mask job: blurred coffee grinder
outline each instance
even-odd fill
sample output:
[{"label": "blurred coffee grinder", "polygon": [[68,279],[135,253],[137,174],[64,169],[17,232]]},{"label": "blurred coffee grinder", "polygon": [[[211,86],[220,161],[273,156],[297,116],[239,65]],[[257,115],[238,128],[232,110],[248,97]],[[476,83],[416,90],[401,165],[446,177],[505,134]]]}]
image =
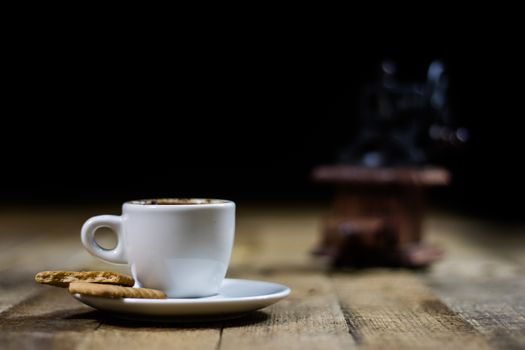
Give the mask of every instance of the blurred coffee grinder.
[{"label": "blurred coffee grinder", "polygon": [[424,211],[423,188],[431,186],[442,186],[450,183],[450,175],[447,169],[431,165],[431,160],[444,151],[463,145],[468,139],[468,130],[454,126],[448,103],[448,82],[443,62],[433,61],[429,67],[426,81],[422,83],[401,83],[396,78],[396,64],[385,60],[381,65],[379,81],[367,85],[363,90],[360,104],[359,133],[352,143],[340,153],[338,164],[317,167],[313,172],[313,179],[318,182],[336,185],[337,189],[321,240],[314,254],[330,256],[333,266],[385,266],[426,267],[442,255],[440,248],[422,242],[422,224]]}]

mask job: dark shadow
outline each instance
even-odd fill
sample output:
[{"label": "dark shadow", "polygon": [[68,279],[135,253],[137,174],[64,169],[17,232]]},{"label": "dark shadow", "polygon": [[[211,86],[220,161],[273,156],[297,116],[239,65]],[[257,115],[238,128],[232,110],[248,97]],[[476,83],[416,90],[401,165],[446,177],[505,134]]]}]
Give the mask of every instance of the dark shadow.
[{"label": "dark shadow", "polygon": [[86,320],[84,319],[99,321],[100,319],[101,312],[96,310],[91,310],[89,311],[72,314],[63,318],[70,320]]},{"label": "dark shadow", "polygon": [[118,327],[133,328],[213,328],[220,329],[224,327],[237,327],[261,323],[269,319],[268,314],[262,311],[256,311],[245,314],[237,314],[225,316],[211,317],[196,317],[192,316],[176,319],[169,317],[158,317],[150,319],[133,318],[133,316],[111,313],[106,313],[95,310],[81,313],[68,316],[67,319],[72,320],[92,320],[97,321],[104,325],[109,325]]},{"label": "dark shadow", "polygon": [[347,327],[349,333],[358,345],[362,344],[363,340],[363,335],[359,327],[359,315],[355,313],[345,304],[340,302],[341,310],[343,314]]},{"label": "dark shadow", "polygon": [[458,317],[458,318],[462,317],[452,310],[440,300],[424,300],[421,304],[421,308],[427,313],[431,315],[435,315],[453,317]]},{"label": "dark shadow", "polygon": [[247,326],[255,324],[262,323],[270,319],[270,315],[263,311],[254,311],[242,317],[230,320],[226,322],[223,322],[223,328],[231,328]]},{"label": "dark shadow", "polygon": [[229,315],[230,319],[225,319],[224,316],[213,319],[209,318],[204,319],[202,318],[186,317],[177,319],[169,318],[160,318],[152,320],[137,319],[137,320],[121,318],[117,315],[102,312],[95,310],[91,311],[87,311],[84,308],[59,311],[33,316],[25,316],[11,317],[0,319],[0,329],[6,332],[35,332],[80,331],[93,330],[98,328],[102,325],[108,325],[113,327],[134,328],[156,328],[215,329],[220,330],[226,327],[239,327],[251,325],[264,322],[269,319],[269,315],[262,311],[256,311],[245,314]]},{"label": "dark shadow", "polygon": [[2,314],[2,318],[0,318],[0,327],[3,331],[18,332],[22,332],[26,331],[35,332],[66,331],[81,331],[96,328],[99,324],[96,318],[93,317],[95,313],[90,311],[86,313],[86,308],[82,307],[83,308],[68,309],[55,311],[43,314],[24,316],[11,315],[9,311]]}]

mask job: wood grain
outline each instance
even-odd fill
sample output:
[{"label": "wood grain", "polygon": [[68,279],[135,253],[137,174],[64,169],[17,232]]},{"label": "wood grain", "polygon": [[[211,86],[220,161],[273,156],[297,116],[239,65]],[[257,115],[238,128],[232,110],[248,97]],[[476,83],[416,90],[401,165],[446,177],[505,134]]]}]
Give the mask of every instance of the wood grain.
[{"label": "wood grain", "polygon": [[134,324],[126,325],[103,325],[98,329],[87,337],[82,336],[82,334],[63,334],[58,336],[55,340],[55,348],[58,348],[59,343],[63,341],[71,341],[71,339],[81,340],[76,349],[88,350],[109,349],[114,350],[153,349],[208,349],[212,350],[217,348],[220,338],[220,327],[204,328],[199,328],[185,327],[181,328],[171,327],[139,327]]},{"label": "wood grain", "polygon": [[356,344],[349,332],[330,279],[325,276],[313,274],[300,275],[271,273],[260,278],[278,282],[285,283],[291,287],[293,291],[290,297],[279,303],[264,310],[259,322],[248,324],[244,320],[224,325],[220,349],[278,349],[282,348],[291,349],[356,349]]},{"label": "wood grain", "polygon": [[78,231],[83,221],[92,215],[106,213],[119,214],[117,207],[112,210],[101,208],[17,210],[0,211],[0,238],[4,244],[0,245],[0,349],[96,349],[108,347],[112,349],[164,348],[199,349],[439,349],[510,349],[525,348],[525,282],[524,235],[502,235],[508,227],[437,213],[427,223],[426,230],[430,240],[442,245],[447,252],[445,259],[428,271],[376,270],[351,271],[335,273],[328,271],[323,261],[311,258],[310,252],[317,242],[324,210],[315,207],[263,208],[239,208],[236,243],[229,276],[279,282],[290,286],[294,290],[289,298],[277,304],[238,320],[196,325],[148,324],[115,320],[76,301],[64,290],[35,284],[32,280],[35,272],[47,269],[95,269],[129,273],[129,266],[109,265],[93,258],[84,251],[79,242]]},{"label": "wood grain", "polygon": [[451,215],[435,214],[427,223],[427,231],[430,238],[444,247],[447,252],[447,258],[440,262],[428,273],[419,275],[453,311],[457,313],[478,331],[486,336],[491,344],[500,349],[514,349],[525,348],[525,278],[525,260],[521,260],[525,246],[525,228],[503,227],[494,223],[468,219]]},{"label": "wood grain", "polygon": [[99,321],[86,315],[92,314],[92,309],[75,301],[66,290],[52,287],[39,286],[40,291],[31,297],[15,305],[0,315],[0,348],[52,348],[56,334],[64,331],[87,332],[93,330],[99,326]]},{"label": "wood grain", "polygon": [[32,283],[29,285],[20,285],[4,286],[0,287],[0,315],[14,306],[35,295],[41,290],[37,286]]},{"label": "wood grain", "polygon": [[[99,326],[99,321],[85,316],[92,313],[92,309],[72,299],[67,290],[38,285],[34,281],[34,274],[40,270],[69,267],[74,269],[79,267],[80,246],[78,239],[79,223],[84,215],[76,211],[66,210],[56,211],[40,208],[36,210],[4,210],[0,212],[0,238],[7,243],[0,252],[0,349],[51,349],[55,347],[55,337],[62,332],[73,332],[84,335]],[[74,348],[75,342],[64,344],[69,348]]]},{"label": "wood grain", "polygon": [[236,277],[266,280],[285,284],[292,288],[292,294],[286,299],[258,313],[255,319],[247,319],[225,324],[222,333],[220,349],[355,349],[356,345],[348,330],[344,317],[339,305],[332,282],[325,274],[325,268],[316,264],[311,258],[310,251],[316,242],[321,218],[317,209],[307,209],[298,215],[296,210],[257,211],[247,212],[239,218],[238,232],[230,276]]},{"label": "wood grain", "polygon": [[439,300],[433,292],[426,287],[415,277],[410,272],[386,270],[371,270],[363,272],[350,274],[334,274],[333,278],[342,306],[345,311],[352,333],[357,341],[367,349],[490,349],[483,336],[457,314],[451,310]]}]

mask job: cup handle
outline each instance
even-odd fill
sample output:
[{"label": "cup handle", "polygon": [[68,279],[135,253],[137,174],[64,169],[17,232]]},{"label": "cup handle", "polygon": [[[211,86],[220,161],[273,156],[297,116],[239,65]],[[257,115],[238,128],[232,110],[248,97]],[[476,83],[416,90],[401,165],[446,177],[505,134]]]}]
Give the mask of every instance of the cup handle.
[{"label": "cup handle", "polygon": [[[122,219],[120,216],[108,215],[103,215],[99,216],[96,216],[89,219],[83,224],[81,231],[81,240],[84,247],[90,254],[108,262],[120,264],[126,264],[127,260],[125,255],[124,244],[122,234]],[[102,248],[95,240],[95,235],[96,229],[107,227],[116,233],[117,237],[117,243],[115,248],[109,249]]]}]

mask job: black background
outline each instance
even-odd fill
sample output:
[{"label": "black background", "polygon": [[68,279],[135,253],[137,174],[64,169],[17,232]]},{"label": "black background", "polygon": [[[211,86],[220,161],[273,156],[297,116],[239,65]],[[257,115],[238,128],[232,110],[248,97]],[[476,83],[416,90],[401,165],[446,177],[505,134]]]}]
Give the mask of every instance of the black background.
[{"label": "black background", "polygon": [[432,32],[421,23],[403,32],[392,32],[389,27],[379,28],[377,36],[366,36],[363,31],[334,29],[320,32],[300,29],[278,31],[210,30],[191,36],[186,32],[161,37],[125,31],[93,34],[90,30],[70,32],[62,27],[46,30],[32,30],[12,38],[6,53],[1,139],[2,165],[0,177],[0,196],[2,201],[82,203],[91,200],[123,200],[144,197],[171,196],[223,197],[249,201],[287,200],[313,200],[329,197],[330,188],[313,185],[308,176],[315,165],[334,161],[339,149],[350,142],[355,134],[359,92],[364,83],[376,78],[379,64],[386,57],[398,63],[400,77],[406,80],[422,80],[432,59],[442,59],[449,69],[451,106],[458,123],[470,129],[471,138],[467,148],[444,161],[453,171],[454,181],[450,188],[434,191],[432,197],[436,202],[473,213],[514,219],[522,217],[519,204],[523,197],[523,160],[524,140],[521,129],[523,114],[523,63],[519,41],[512,29],[468,28],[464,31]]}]

